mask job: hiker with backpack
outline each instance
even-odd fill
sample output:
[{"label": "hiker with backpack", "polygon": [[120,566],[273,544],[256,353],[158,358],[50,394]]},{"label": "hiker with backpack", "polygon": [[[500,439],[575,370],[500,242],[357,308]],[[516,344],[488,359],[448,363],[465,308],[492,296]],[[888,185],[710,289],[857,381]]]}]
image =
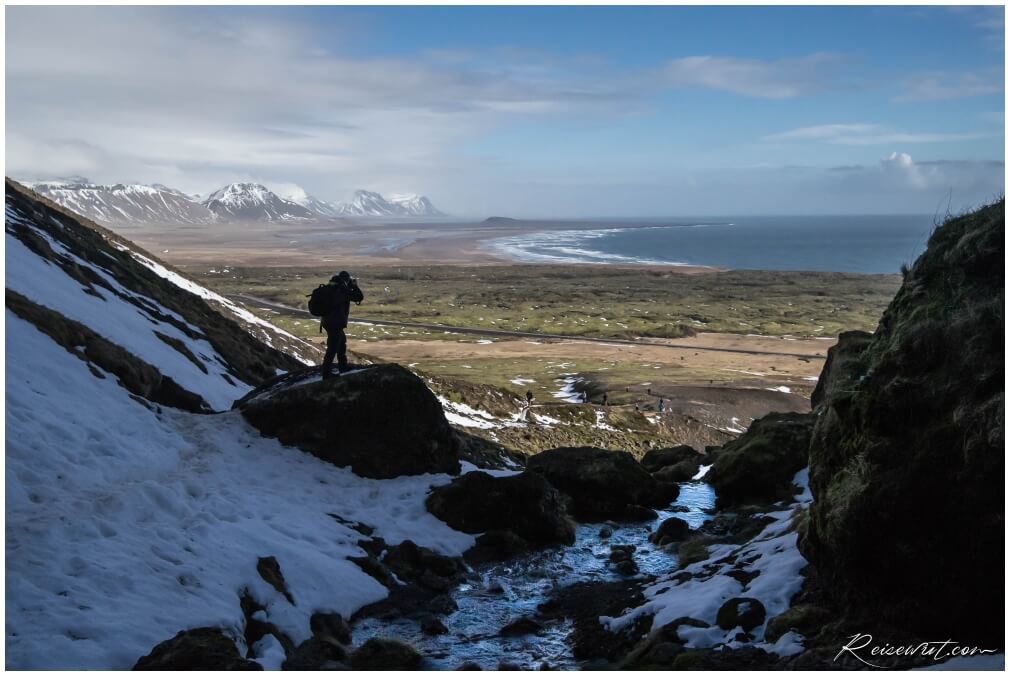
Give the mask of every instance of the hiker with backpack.
[{"label": "hiker with backpack", "polygon": [[327,284],[318,286],[309,297],[309,311],[313,315],[321,318],[321,332],[324,328],[327,333],[327,348],[321,368],[323,380],[331,377],[334,357],[338,360],[338,372],[343,373],[349,370],[346,351],[347,344],[345,330],[348,323],[350,302],[360,304],[363,300],[363,294],[357,284],[347,271],[342,271],[337,275],[333,276]]}]

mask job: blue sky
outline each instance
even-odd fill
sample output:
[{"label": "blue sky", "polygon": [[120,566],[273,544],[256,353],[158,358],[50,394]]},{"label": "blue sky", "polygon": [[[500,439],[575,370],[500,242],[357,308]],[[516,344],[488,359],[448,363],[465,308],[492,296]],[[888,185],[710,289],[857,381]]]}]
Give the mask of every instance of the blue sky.
[{"label": "blue sky", "polygon": [[28,178],[82,174],[99,181],[159,182],[202,194],[233,180],[258,180],[283,192],[303,189],[324,199],[346,199],[355,188],[425,193],[442,209],[463,216],[634,216],[769,213],[929,213],[948,195],[954,209],[977,203],[1004,190],[1003,7],[506,7],[108,8],[12,7],[7,10],[7,172]]}]

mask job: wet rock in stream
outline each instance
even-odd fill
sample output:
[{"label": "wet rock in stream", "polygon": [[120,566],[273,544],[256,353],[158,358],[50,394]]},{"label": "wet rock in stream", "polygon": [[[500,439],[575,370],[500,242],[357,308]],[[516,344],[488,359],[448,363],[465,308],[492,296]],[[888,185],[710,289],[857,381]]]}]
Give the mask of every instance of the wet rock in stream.
[{"label": "wet rock in stream", "polygon": [[434,488],[426,501],[428,511],[455,529],[468,533],[484,533],[488,531],[510,531],[520,538],[536,545],[573,544],[575,540],[575,529],[570,520],[561,494],[540,475],[528,472],[506,477],[495,477],[483,472],[474,471],[463,475],[449,484]]},{"label": "wet rock in stream", "polygon": [[528,471],[540,474],[571,500],[570,511],[575,518],[586,521],[610,518],[655,519],[655,511],[649,517],[641,508],[665,507],[677,497],[679,489],[677,484],[658,482],[629,453],[588,447],[558,448],[542,452],[530,458],[527,463]]},{"label": "wet rock in stream", "polygon": [[616,662],[631,650],[651,626],[652,617],[645,615],[639,618],[625,631],[612,632],[600,623],[599,616],[616,616],[626,608],[640,605],[645,602],[641,581],[618,581],[614,582],[580,583],[559,589],[538,609],[543,617],[569,619],[574,623],[570,638],[573,656],[580,661],[598,659]]}]

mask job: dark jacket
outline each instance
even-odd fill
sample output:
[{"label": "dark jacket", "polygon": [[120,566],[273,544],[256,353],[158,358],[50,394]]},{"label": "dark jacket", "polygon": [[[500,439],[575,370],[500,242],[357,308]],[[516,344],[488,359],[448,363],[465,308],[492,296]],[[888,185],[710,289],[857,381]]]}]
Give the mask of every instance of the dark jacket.
[{"label": "dark jacket", "polygon": [[333,298],[331,306],[333,310],[321,319],[323,326],[327,328],[345,328],[348,322],[350,302],[359,303],[363,301],[363,294],[355,282],[345,283],[331,281],[328,285]]}]

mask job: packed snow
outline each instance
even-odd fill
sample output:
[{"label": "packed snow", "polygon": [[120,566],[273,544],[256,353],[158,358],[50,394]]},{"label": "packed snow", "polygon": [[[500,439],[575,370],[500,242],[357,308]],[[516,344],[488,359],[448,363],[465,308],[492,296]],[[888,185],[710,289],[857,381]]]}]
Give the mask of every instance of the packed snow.
[{"label": "packed snow", "polygon": [[[199,395],[217,410],[227,409],[251,388],[230,374],[225,362],[206,339],[192,337],[165,318],[181,319],[154,301],[123,288],[103,269],[78,257],[37,228],[32,228],[35,233],[48,240],[55,252],[82,267],[90,268],[113,289],[82,284],[65,273],[62,268],[36,255],[8,231],[5,235],[6,286],[33,301],[79,322],[157,368],[186,389]],[[159,337],[159,333],[183,344],[198,361],[199,365]],[[17,217],[8,207],[7,218]],[[190,332],[201,333],[196,327],[189,326]]]},{"label": "packed snow", "polygon": [[[364,554],[355,544],[362,536],[329,515],[368,524],[391,545],[409,539],[447,555],[458,555],[473,544],[473,537],[453,530],[427,512],[423,503],[428,488],[451,480],[446,474],[366,480],[259,434],[235,412],[204,416],[168,409],[158,413],[132,398],[112,377],[98,378],[83,361],[7,310],[6,566],[9,583],[6,596],[7,667],[18,669],[129,669],[139,657],[184,628],[219,625],[241,643],[243,622],[238,595],[246,588],[266,609],[267,618],[298,642],[309,637],[309,615],[316,610],[348,615],[363,605],[381,599],[388,592],[345,557]],[[296,605],[291,604],[257,575],[255,562],[264,555],[277,557]],[[279,658],[275,645],[256,647],[264,666],[275,667]]]},{"label": "packed snow", "polygon": [[[290,333],[255,315],[227,298],[208,289],[170,270],[161,264],[134,251],[120,247],[127,251],[139,262],[159,276],[167,280],[176,286],[205,300],[218,304],[242,321],[262,329],[260,336],[270,347],[276,347],[270,337],[279,335],[292,342],[303,345],[306,343]],[[292,352],[292,356],[306,364],[313,364],[314,362],[297,353]]]},{"label": "packed snow", "polygon": [[583,403],[583,393],[577,390],[576,386],[583,382],[582,378],[575,376],[568,376],[556,381],[561,386],[559,390],[553,393],[553,397],[571,403]]}]

